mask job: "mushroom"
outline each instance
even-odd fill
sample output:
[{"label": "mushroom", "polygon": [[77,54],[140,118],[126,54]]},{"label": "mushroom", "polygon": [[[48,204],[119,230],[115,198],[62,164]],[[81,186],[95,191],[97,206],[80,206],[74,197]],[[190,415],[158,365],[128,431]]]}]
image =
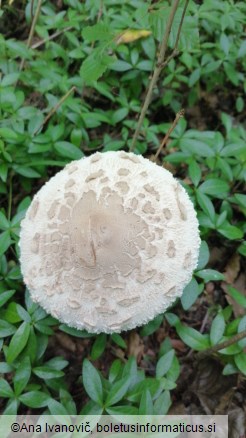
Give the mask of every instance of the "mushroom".
[{"label": "mushroom", "polygon": [[22,274],[33,300],[38,303],[49,313],[67,325],[94,333],[111,333],[130,329],[145,324],[159,314],[163,312],[181,295],[184,288],[191,279],[193,271],[197,265],[200,242],[197,219],[193,205],[185,190],[169,171],[140,156],[121,151],[115,152],[97,153],[69,164],[46,183],[35,196],[21,224],[20,243],[20,257]]}]

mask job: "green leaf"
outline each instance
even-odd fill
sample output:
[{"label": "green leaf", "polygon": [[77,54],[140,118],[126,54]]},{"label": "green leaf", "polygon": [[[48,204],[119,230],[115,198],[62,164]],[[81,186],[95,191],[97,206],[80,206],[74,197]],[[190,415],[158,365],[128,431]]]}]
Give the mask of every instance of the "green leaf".
[{"label": "green leaf", "polygon": [[180,147],[183,152],[187,152],[192,155],[196,156],[205,157],[212,157],[214,154],[213,150],[204,142],[197,140],[198,139],[186,138],[184,135],[179,142]]},{"label": "green leaf", "polygon": [[6,182],[7,181],[8,171],[8,164],[6,163],[0,163],[0,177],[3,182]]},{"label": "green leaf", "polygon": [[165,354],[158,360],[156,368],[156,377],[158,378],[162,377],[168,372],[171,367],[175,353],[175,351],[173,350],[171,350]]},{"label": "green leaf", "polygon": [[148,336],[155,332],[160,326],[162,324],[163,320],[163,314],[159,315],[152,320],[142,328],[141,328],[140,332],[141,336]]},{"label": "green leaf", "polygon": [[17,139],[17,135],[12,129],[4,127],[5,128],[0,128],[0,137],[1,137],[7,140],[13,140]]},{"label": "green leaf", "polygon": [[[199,48],[199,40],[198,19],[197,15],[190,15],[189,11],[185,14],[182,30],[179,41],[178,48],[185,51],[189,51],[195,48]],[[155,37],[159,41],[163,40],[162,39],[168,23],[170,12],[171,7],[168,6],[162,7],[162,3],[159,8],[152,9],[154,10],[149,13],[149,19],[152,31]],[[177,30],[180,23],[183,10],[182,7],[179,7],[176,12],[173,25],[171,29],[170,36],[168,42],[173,49],[177,35]]]},{"label": "green leaf", "polygon": [[33,368],[33,373],[40,378],[45,380],[49,379],[53,379],[62,377],[64,374],[64,372],[50,368],[47,366],[39,366],[41,367],[37,367]]},{"label": "green leaf", "polygon": [[64,157],[70,158],[71,160],[75,160],[80,159],[83,155],[82,151],[71,143],[64,141],[60,141],[55,143],[54,142],[54,147],[58,154]]},{"label": "green leaf", "polygon": [[225,222],[227,215],[227,211],[224,211],[217,217],[216,222],[216,228],[218,228]]},{"label": "green leaf", "polygon": [[95,334],[88,333],[86,330],[80,330],[70,327],[65,324],[61,324],[59,327],[59,329],[66,333],[75,337],[82,338],[88,338],[95,337]]},{"label": "green leaf", "polygon": [[103,390],[101,378],[99,373],[96,369],[88,360],[89,359],[85,359],[83,363],[83,372],[82,370],[83,384],[85,389],[87,393],[93,401],[94,401],[101,406],[103,405]]},{"label": "green leaf", "polygon": [[0,362],[0,373],[2,373],[3,374],[12,372],[14,370],[13,366],[10,365],[5,362]]},{"label": "green leaf", "polygon": [[112,341],[122,348],[125,349],[127,348],[127,344],[126,343],[122,337],[122,336],[117,333],[113,333],[111,336]]},{"label": "green leaf", "polygon": [[31,51],[24,42],[22,42],[16,41],[12,39],[8,39],[6,42],[6,46],[10,52],[12,56],[19,57],[26,59],[30,59],[31,57]]},{"label": "green leaf", "polygon": [[[171,367],[167,373],[166,375],[166,379],[169,381],[174,382],[178,379],[180,372],[180,365],[178,360],[176,356],[174,356],[173,362]],[[164,389],[164,386],[163,387]]]},{"label": "green leaf", "polygon": [[[244,316],[243,316],[239,323],[238,328],[238,333],[241,333],[242,331],[246,331],[246,315]],[[242,340],[238,341],[238,345],[242,348],[245,348],[246,346],[246,335]]]},{"label": "green leaf", "polygon": [[221,340],[225,330],[225,326],[226,326],[224,318],[222,314],[218,314],[214,319],[211,326],[210,335],[211,344],[214,345],[218,343]]},{"label": "green leaf", "polygon": [[246,375],[246,353],[244,352],[242,352],[234,356],[234,359],[237,366],[240,371],[245,375]]},{"label": "green leaf", "polygon": [[27,343],[29,337],[30,331],[30,324],[26,322],[23,322],[19,327],[12,338],[10,342],[7,354],[7,362],[9,363],[13,362],[20,353],[23,350]]},{"label": "green leaf", "polygon": [[195,186],[199,186],[198,185],[201,179],[201,171],[200,167],[195,160],[192,160],[190,164],[189,165],[189,175],[191,179]]},{"label": "green leaf", "polygon": [[226,196],[229,191],[229,187],[228,183],[220,179],[212,178],[213,179],[208,179],[203,183],[200,185],[199,190],[203,193],[219,198],[222,198]]},{"label": "green leaf", "polygon": [[222,225],[216,229],[222,234],[222,235],[231,240],[237,239],[241,239],[243,236],[243,230],[235,226],[231,225],[226,221],[224,221]]},{"label": "green leaf", "polygon": [[1,86],[4,87],[6,87],[16,83],[19,77],[20,73],[18,72],[6,74],[3,78],[1,82]]},{"label": "green leaf", "polygon": [[[172,380],[165,378],[167,377],[162,377],[164,378],[161,378],[161,388],[165,390],[171,390],[176,388],[177,387],[176,383]],[[171,369],[172,371],[173,369],[173,364]],[[169,369],[168,374],[170,374],[170,370]]]},{"label": "green leaf", "polygon": [[200,270],[204,268],[207,264],[209,260],[209,248],[207,243],[205,242],[207,241],[201,241],[201,244],[199,249],[199,253],[198,264],[196,270]]},{"label": "green leaf", "polygon": [[29,119],[27,128],[30,135],[34,137],[35,133],[39,131],[43,124],[44,119],[44,115],[42,113],[38,112],[35,115]]},{"label": "green leaf", "polygon": [[110,368],[109,373],[109,382],[112,383],[114,382],[122,370],[122,364],[120,360],[119,359],[115,359],[117,360],[114,360]]},{"label": "green leaf", "polygon": [[246,40],[243,40],[240,46],[238,53],[238,58],[243,57],[246,55]]},{"label": "green leaf", "polygon": [[83,29],[82,34],[83,38],[91,42],[99,40],[100,41],[108,41],[113,38],[113,34],[109,26],[99,22],[99,23],[96,24],[92,26],[88,26]]},{"label": "green leaf", "polygon": [[171,326],[176,326],[180,321],[177,315],[174,314],[169,312],[166,312],[165,315],[165,317],[168,322]]},{"label": "green leaf", "polygon": [[5,215],[6,214],[3,214],[0,210],[0,229],[5,230],[7,230],[8,229],[10,225],[8,220]]},{"label": "green leaf", "polygon": [[236,200],[236,202],[244,208],[246,208],[246,195],[240,193],[236,193],[235,192],[234,197]]},{"label": "green leaf", "polygon": [[204,68],[203,66],[202,73],[204,75],[209,74],[216,70],[218,70],[222,63],[223,62],[219,60],[217,61],[212,61],[208,63]]},{"label": "green leaf", "polygon": [[242,242],[242,244],[238,247],[237,251],[243,256],[246,257],[246,242]]},{"label": "green leaf", "polygon": [[11,290],[7,291],[0,293],[0,307],[1,307],[14,295],[16,291],[14,290]]},{"label": "green leaf", "polygon": [[226,157],[238,157],[238,155],[245,153],[245,143],[243,140],[239,140],[235,143],[230,143],[225,146],[221,152],[221,156]]},{"label": "green leaf", "polygon": [[0,338],[2,338],[10,336],[16,332],[16,327],[8,322],[9,321],[1,320],[0,321]]},{"label": "green leaf", "polygon": [[188,285],[185,288],[181,297],[181,302],[184,309],[185,310],[187,310],[193,305],[200,293],[200,291],[199,286],[197,282],[193,277],[192,279]]},{"label": "green leaf", "polygon": [[170,392],[168,391],[164,391],[157,399],[154,404],[154,415],[166,415],[171,405],[171,401]]},{"label": "green leaf", "polygon": [[31,316],[29,314],[21,305],[17,304],[16,307],[17,312],[21,319],[22,320],[26,322],[31,322]]},{"label": "green leaf", "polygon": [[17,369],[13,379],[14,387],[14,391],[16,396],[19,396],[25,388],[30,378],[31,374],[31,366],[29,357],[25,357],[20,363]]},{"label": "green leaf", "polygon": [[223,33],[222,33],[220,37],[220,45],[222,50],[224,51],[225,55],[228,55],[229,54],[230,46],[230,41],[227,35]]},{"label": "green leaf", "polygon": [[14,170],[19,174],[27,178],[40,178],[41,175],[35,170],[28,166],[13,166]]},{"label": "green leaf", "polygon": [[59,357],[55,357],[46,362],[45,365],[55,370],[61,370],[65,368],[69,363],[69,362],[65,360],[61,357],[57,356]]},{"label": "green leaf", "polygon": [[224,368],[222,372],[222,374],[226,376],[227,375],[229,375],[238,373],[238,370],[236,366],[230,363],[228,363]]},{"label": "green leaf", "polygon": [[[227,347],[220,350],[219,351],[220,354],[227,355],[229,356],[237,354],[241,352],[242,350],[238,343],[233,343],[235,344],[230,345]],[[231,337],[229,336],[223,336],[221,340],[221,343],[225,342],[230,341]]]},{"label": "green leaf", "polygon": [[47,406],[51,398],[51,396],[43,392],[39,391],[31,391],[26,393],[19,396],[19,400],[25,405],[31,408],[41,408]]},{"label": "green leaf", "polygon": [[208,196],[201,192],[199,188],[196,192],[196,195],[198,203],[202,209],[208,216],[211,220],[213,224],[215,220],[215,210],[213,205],[211,201]]},{"label": "green leaf", "polygon": [[9,400],[6,407],[3,412],[4,415],[7,416],[13,415],[17,415],[17,411],[19,406],[19,402],[16,399],[12,398],[14,399],[9,399]]},{"label": "green leaf", "polygon": [[139,408],[139,415],[152,415],[153,413],[153,409],[154,409],[151,395],[148,389],[145,389],[143,392],[140,403]]},{"label": "green leaf", "polygon": [[226,160],[219,157],[218,159],[217,157],[217,165],[221,170],[221,171],[226,178],[230,181],[234,180],[233,179],[233,175],[231,166],[230,166]]},{"label": "green leaf", "polygon": [[126,396],[126,399],[131,402],[138,403],[140,402],[142,394],[145,389],[148,389],[150,392],[152,397],[156,396],[155,395],[159,390],[162,384],[161,383],[161,379],[157,379],[145,377],[145,379],[137,383],[131,387],[130,388]]},{"label": "green leaf", "polygon": [[176,329],[179,336],[183,342],[191,348],[198,351],[204,350],[208,348],[209,348],[210,344],[208,339],[207,336],[203,335],[199,332],[191,327],[185,326],[184,326],[180,323],[176,325]]},{"label": "green leaf", "polygon": [[50,399],[47,404],[49,410],[51,415],[56,416],[61,416],[66,417],[62,420],[64,424],[68,418],[68,413],[65,407],[59,402],[53,399]]},{"label": "green leaf", "polygon": [[7,250],[11,244],[10,232],[8,231],[4,231],[4,232],[0,234],[0,256],[4,254]]},{"label": "green leaf", "polygon": [[239,292],[239,291],[231,286],[228,286],[227,293],[241,306],[245,308],[246,308],[246,297]]},{"label": "green leaf", "polygon": [[121,405],[123,406],[109,407],[106,410],[106,412],[110,415],[138,415],[138,408],[132,406],[126,405]]},{"label": "green leaf", "polygon": [[0,379],[0,396],[3,397],[8,398],[12,398],[14,395],[14,393],[11,387],[7,381],[5,379],[1,378]]},{"label": "green leaf", "polygon": [[98,49],[100,50],[94,50],[91,55],[89,55],[83,63],[81,68],[80,71],[80,75],[85,82],[85,83],[90,84],[98,80],[107,69],[114,61],[114,58],[106,54],[105,51],[100,48]]},{"label": "green leaf", "polygon": [[93,360],[95,360],[99,358],[103,353],[106,347],[107,339],[107,335],[103,333],[102,333],[98,335],[92,347],[91,354],[92,361]]},{"label": "green leaf", "polygon": [[112,406],[122,400],[128,389],[130,382],[129,376],[126,377],[113,384],[106,398],[105,404],[105,408],[106,407]]},{"label": "green leaf", "polygon": [[206,282],[213,281],[217,281],[224,280],[224,275],[221,273],[215,270],[211,269],[205,269],[196,272],[195,275],[202,279]]},{"label": "green leaf", "polygon": [[60,400],[62,404],[66,409],[70,415],[75,415],[77,414],[77,410],[76,405],[71,394],[67,391],[65,389],[61,388],[59,392],[60,398]]},{"label": "green leaf", "polygon": [[202,69],[198,68],[194,70],[193,71],[190,76],[189,79],[189,80],[188,84],[190,88],[194,86],[195,84],[196,83],[197,83],[200,78],[201,74],[201,70]]},{"label": "green leaf", "polygon": [[128,115],[129,111],[129,109],[127,108],[121,108],[113,112],[111,119],[112,123],[115,124],[119,123],[121,121]]},{"label": "green leaf", "polygon": [[114,60],[110,66],[110,70],[112,70],[122,72],[128,71],[133,69],[133,66],[129,63],[125,61],[119,60]]},{"label": "green leaf", "polygon": [[42,321],[40,322],[35,322],[34,326],[36,330],[37,330],[41,333],[47,335],[53,335],[53,333],[54,333],[52,329],[46,325],[42,323]]}]

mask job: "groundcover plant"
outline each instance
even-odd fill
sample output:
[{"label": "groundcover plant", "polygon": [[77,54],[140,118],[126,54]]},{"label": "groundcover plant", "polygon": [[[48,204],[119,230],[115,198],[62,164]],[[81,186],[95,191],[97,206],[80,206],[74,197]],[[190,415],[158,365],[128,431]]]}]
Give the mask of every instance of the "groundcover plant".
[{"label": "groundcover plant", "polygon": [[[137,0],[119,2],[106,0],[22,1],[4,1],[0,21],[0,231],[0,335],[1,357],[0,399],[1,413],[49,413],[53,414],[100,413],[145,414],[188,413],[237,413],[231,419],[231,428],[236,415],[238,435],[244,435],[246,357],[245,230],[246,196],[244,190],[246,171],[246,142],[244,97],[245,93],[246,42],[245,38],[246,4],[231,0],[205,1],[162,1],[156,2]],[[70,327],[49,314],[33,300],[20,271],[20,225],[35,195],[48,180],[72,161],[99,153],[123,151],[142,157],[170,171],[189,196],[197,213],[201,240],[198,262],[192,278],[181,295],[165,313],[158,314],[144,326],[130,330],[96,334]]]}]

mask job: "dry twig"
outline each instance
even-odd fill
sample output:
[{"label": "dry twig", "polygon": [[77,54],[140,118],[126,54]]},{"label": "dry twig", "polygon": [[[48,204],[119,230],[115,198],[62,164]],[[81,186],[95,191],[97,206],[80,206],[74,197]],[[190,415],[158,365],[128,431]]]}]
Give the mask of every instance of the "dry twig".
[{"label": "dry twig", "polygon": [[47,42],[52,40],[56,38],[58,36],[72,29],[73,27],[74,26],[70,26],[58,31],[44,39],[33,44],[31,46],[32,49],[35,49],[39,47]]},{"label": "dry twig", "polygon": [[176,126],[180,118],[182,118],[184,115],[184,109],[181,109],[176,115],[175,119],[170,127],[163,140],[154,157],[154,161],[156,162],[159,155],[161,151],[166,144],[168,140],[170,135]]},{"label": "dry twig", "polygon": [[235,335],[230,339],[226,341],[222,342],[211,347],[196,354],[196,359],[199,360],[214,353],[216,353],[223,349],[228,347],[241,340],[245,338],[246,338],[246,330],[243,331]]},{"label": "dry twig", "polygon": [[185,14],[188,4],[189,0],[186,0],[181,19],[179,26],[175,43],[173,51],[171,55],[164,62],[166,53],[168,42],[169,37],[176,12],[179,4],[179,0],[175,0],[172,5],[171,11],[169,16],[167,25],[165,33],[161,44],[159,53],[154,71],[149,85],[144,103],[139,117],[136,129],[134,133],[131,147],[130,151],[134,150],[136,142],[140,132],[142,124],[150,103],[153,91],[159,77],[161,71],[168,63],[174,57],[178,54],[177,48],[179,40]]},{"label": "dry twig", "polygon": [[72,92],[76,90],[76,88],[74,85],[58,102],[50,111],[47,115],[44,120],[40,126],[34,133],[35,136],[43,127],[57,110],[62,104],[71,94]]},{"label": "dry twig", "polygon": [[[30,48],[31,46],[32,39],[34,34],[36,24],[40,13],[42,2],[42,0],[38,0],[36,11],[33,19],[29,34],[27,42],[27,47]],[[25,63],[25,59],[23,57],[20,64],[19,71],[21,72],[23,68]]]}]

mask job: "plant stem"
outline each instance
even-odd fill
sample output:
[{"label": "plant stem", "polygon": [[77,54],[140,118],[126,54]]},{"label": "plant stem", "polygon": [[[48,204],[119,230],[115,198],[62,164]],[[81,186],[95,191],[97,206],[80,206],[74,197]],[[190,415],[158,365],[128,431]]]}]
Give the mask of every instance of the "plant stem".
[{"label": "plant stem", "polygon": [[[31,44],[35,29],[36,24],[40,13],[42,2],[42,0],[38,0],[36,11],[33,19],[29,34],[27,42],[27,47],[30,48]],[[19,69],[20,73],[21,72],[23,68],[25,63],[25,59],[23,58],[21,61]]]},{"label": "plant stem", "polygon": [[183,23],[189,0],[186,0],[183,11],[182,16],[180,21],[176,38],[173,50],[170,56],[164,61],[166,53],[168,41],[177,8],[178,8],[179,0],[174,0],[171,11],[169,16],[167,25],[166,29],[161,45],[159,54],[157,60],[153,75],[151,79],[147,93],[145,99],[138,121],[136,129],[133,136],[132,143],[130,150],[131,153],[134,149],[135,145],[140,132],[143,121],[149,106],[154,88],[157,82],[160,75],[162,69],[179,53],[177,49],[180,36],[181,30]]},{"label": "plant stem", "polygon": [[230,339],[228,340],[213,346],[213,347],[207,349],[200,352],[195,356],[198,360],[202,359],[207,356],[213,353],[219,352],[221,350],[230,346],[244,338],[246,338],[246,330],[243,331],[235,335]]},{"label": "plant stem", "polygon": [[36,135],[39,131],[39,130],[43,128],[43,127],[52,116],[63,103],[71,94],[76,88],[74,85],[58,102],[50,111],[47,115],[42,123],[39,128],[36,129],[33,135]]},{"label": "plant stem", "polygon": [[7,217],[10,222],[11,217],[12,205],[12,196],[13,188],[13,184],[12,180],[14,175],[13,174],[12,172],[11,172],[9,180],[9,184],[8,197],[8,206]]},{"label": "plant stem", "polygon": [[185,15],[189,1],[190,0],[186,0],[182,14],[181,19],[178,30],[175,43],[173,51],[174,49],[174,52],[177,48],[180,36],[181,30],[183,23]]},{"label": "plant stem", "polygon": [[163,140],[154,157],[154,161],[156,162],[159,155],[161,151],[166,144],[168,140],[170,135],[176,126],[180,118],[182,118],[184,115],[184,109],[181,109],[176,115],[175,119],[170,127],[167,132]]},{"label": "plant stem", "polygon": [[147,92],[143,106],[140,115],[135,132],[133,136],[132,144],[130,150],[133,151],[144,119],[146,113],[150,103],[153,91],[159,77],[161,71],[163,67],[162,63],[163,64],[167,48],[168,43],[168,39],[170,34],[171,29],[178,6],[180,0],[174,0],[170,13],[165,33],[161,44],[159,53],[154,71]]},{"label": "plant stem", "polygon": [[61,30],[56,32],[48,37],[31,45],[31,48],[34,49],[38,48],[39,47],[47,42],[52,40],[66,32],[72,29],[73,27],[72,25]]},{"label": "plant stem", "polygon": [[136,129],[133,136],[132,144],[129,150],[132,151],[134,150],[136,142],[140,132],[143,121],[151,101],[153,90],[156,84],[163,67],[165,67],[171,59],[177,56],[178,52],[177,48],[179,40],[185,14],[188,4],[189,0],[186,0],[182,15],[177,34],[174,47],[172,52],[170,56],[164,61],[168,44],[168,40],[176,12],[179,4],[179,0],[175,0],[172,5],[165,33],[161,44],[159,53],[154,71],[147,92],[145,99],[138,121]]}]

